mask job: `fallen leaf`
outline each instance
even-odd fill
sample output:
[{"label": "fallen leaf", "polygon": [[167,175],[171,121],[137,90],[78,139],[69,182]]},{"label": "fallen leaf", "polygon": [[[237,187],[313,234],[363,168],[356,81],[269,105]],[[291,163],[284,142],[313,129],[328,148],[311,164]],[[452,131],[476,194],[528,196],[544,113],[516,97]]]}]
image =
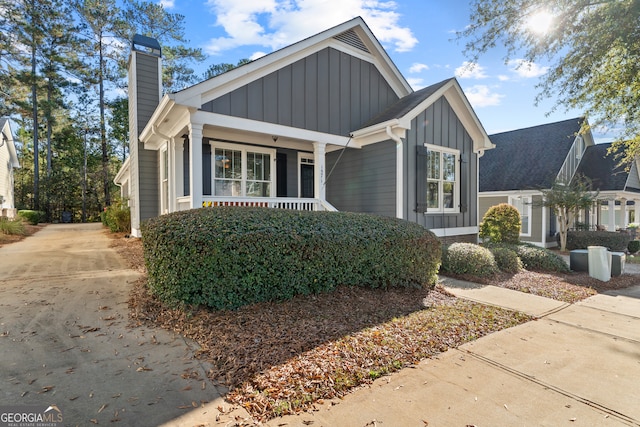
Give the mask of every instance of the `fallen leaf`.
[{"label": "fallen leaf", "polygon": [[91,422],[94,424],[99,424],[97,419],[90,419],[90,423]]},{"label": "fallen leaf", "polygon": [[37,393],[39,394],[46,393],[52,390],[55,386],[45,386]]},{"label": "fallen leaf", "polygon": [[97,412],[100,413],[109,405],[107,404],[103,404],[99,409]]},{"label": "fallen leaf", "polygon": [[147,371],[151,371],[154,370],[145,366],[144,367],[140,367],[135,370],[138,372]]}]

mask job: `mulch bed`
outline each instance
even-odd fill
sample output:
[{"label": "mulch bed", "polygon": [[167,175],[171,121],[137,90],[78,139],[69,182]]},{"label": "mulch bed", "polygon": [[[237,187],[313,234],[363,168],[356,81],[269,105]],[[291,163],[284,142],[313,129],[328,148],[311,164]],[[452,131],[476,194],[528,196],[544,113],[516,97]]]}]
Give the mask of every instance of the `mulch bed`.
[{"label": "mulch bed", "polygon": [[[332,293],[297,297],[285,302],[253,304],[236,310],[214,311],[197,307],[172,308],[166,306],[148,293],[145,275],[133,287],[129,301],[131,321],[135,323],[158,326],[175,331],[197,342],[200,348],[196,356],[210,365],[208,376],[214,381],[228,387],[227,401],[245,408],[258,421],[264,421],[281,415],[313,410],[316,404],[328,399],[338,398],[383,376],[490,333],[531,320],[524,314],[457,299],[438,286],[431,292],[421,289],[401,289],[379,290],[341,287]],[[524,271],[517,274],[501,274],[483,282],[570,302],[581,300],[601,291],[626,287],[637,283],[636,276],[623,275],[604,284],[584,274],[554,274]],[[145,272],[140,239],[126,239],[121,235],[114,235],[112,244],[135,269]],[[477,282],[477,278],[459,277]]]},{"label": "mulch bed", "polygon": [[0,248],[4,245],[14,243],[22,240],[27,237],[32,235],[39,231],[47,225],[45,224],[31,225],[26,223],[24,224],[25,230],[25,235],[12,235],[0,233]]}]

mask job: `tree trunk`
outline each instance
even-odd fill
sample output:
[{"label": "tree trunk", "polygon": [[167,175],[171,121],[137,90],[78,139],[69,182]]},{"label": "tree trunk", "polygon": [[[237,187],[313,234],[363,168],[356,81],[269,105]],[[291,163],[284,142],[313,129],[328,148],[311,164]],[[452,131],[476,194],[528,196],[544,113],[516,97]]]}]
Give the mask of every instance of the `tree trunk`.
[{"label": "tree trunk", "polygon": [[99,44],[99,65],[100,69],[99,86],[99,98],[100,120],[100,133],[101,137],[102,159],[103,182],[105,202],[105,206],[110,206],[110,188],[108,168],[109,159],[108,154],[108,150],[106,134],[105,115],[104,83],[104,59],[103,52],[102,37],[100,37]]}]

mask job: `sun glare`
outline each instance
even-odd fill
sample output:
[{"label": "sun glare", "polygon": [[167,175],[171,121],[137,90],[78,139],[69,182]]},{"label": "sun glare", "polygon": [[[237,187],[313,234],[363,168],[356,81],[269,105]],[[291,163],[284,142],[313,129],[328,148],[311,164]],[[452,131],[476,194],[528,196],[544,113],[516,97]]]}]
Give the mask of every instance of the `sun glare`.
[{"label": "sun glare", "polygon": [[546,34],[550,29],[553,22],[553,16],[550,12],[544,11],[539,11],[530,16],[526,22],[526,26],[528,30],[538,34]]}]

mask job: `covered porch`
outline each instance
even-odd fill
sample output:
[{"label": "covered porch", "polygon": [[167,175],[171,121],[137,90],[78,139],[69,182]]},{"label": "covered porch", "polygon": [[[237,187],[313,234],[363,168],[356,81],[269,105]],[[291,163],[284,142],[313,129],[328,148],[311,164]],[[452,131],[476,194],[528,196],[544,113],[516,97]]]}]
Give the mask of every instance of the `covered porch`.
[{"label": "covered porch", "polygon": [[596,202],[591,210],[587,214],[588,224],[593,224],[595,229],[610,231],[626,230],[630,223],[637,223],[640,219],[640,194],[629,192],[621,193],[600,193]]},{"label": "covered porch", "polygon": [[326,153],[346,146],[359,148],[350,138],[285,126],[190,109],[172,103],[166,96],[155,114],[160,116],[164,110],[167,115],[149,123],[163,123],[159,126],[146,126],[140,137],[146,149],[158,151],[159,210],[161,214],[202,207],[227,206],[258,206],[272,208],[303,210],[337,210],[326,201]]}]

